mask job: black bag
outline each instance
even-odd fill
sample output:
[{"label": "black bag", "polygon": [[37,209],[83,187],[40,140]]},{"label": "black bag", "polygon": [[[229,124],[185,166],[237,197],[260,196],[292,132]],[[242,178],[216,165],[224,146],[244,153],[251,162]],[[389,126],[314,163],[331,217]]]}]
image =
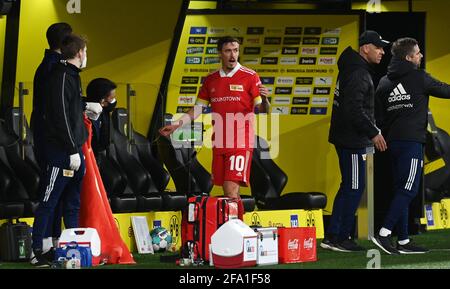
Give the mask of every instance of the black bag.
[{"label": "black bag", "polygon": [[31,245],[32,241],[31,236],[31,228],[26,222],[21,222],[17,219],[15,224],[12,220],[9,220],[0,226],[0,260],[5,261],[29,261],[31,254]]}]

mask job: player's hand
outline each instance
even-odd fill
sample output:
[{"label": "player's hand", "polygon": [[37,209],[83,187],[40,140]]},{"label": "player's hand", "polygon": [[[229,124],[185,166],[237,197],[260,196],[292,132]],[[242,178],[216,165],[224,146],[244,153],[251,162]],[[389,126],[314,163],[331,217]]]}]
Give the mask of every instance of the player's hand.
[{"label": "player's hand", "polygon": [[179,126],[180,125],[167,125],[159,129],[159,133],[164,136],[167,137],[175,131]]},{"label": "player's hand", "polygon": [[373,142],[377,150],[378,149],[380,151],[385,151],[387,149],[387,145],[385,140],[383,136],[380,134],[379,134],[372,138],[372,142]]},{"label": "player's hand", "polygon": [[263,85],[260,85],[259,88],[259,92],[261,97],[266,98],[268,97],[269,93],[269,92],[268,88]]}]

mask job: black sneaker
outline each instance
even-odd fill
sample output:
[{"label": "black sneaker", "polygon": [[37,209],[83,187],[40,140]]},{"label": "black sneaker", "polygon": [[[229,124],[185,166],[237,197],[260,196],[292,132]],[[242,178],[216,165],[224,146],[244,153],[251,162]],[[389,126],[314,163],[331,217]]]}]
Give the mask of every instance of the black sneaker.
[{"label": "black sneaker", "polygon": [[346,239],[335,244],[334,248],[333,249],[334,251],[343,252],[356,252],[365,251],[365,249],[357,244],[353,239]]},{"label": "black sneaker", "polygon": [[330,250],[334,250],[333,249],[335,245],[331,240],[326,237],[325,237],[320,244],[320,247],[324,249]]},{"label": "black sneaker", "polygon": [[55,248],[53,247],[51,247],[48,251],[42,254],[42,255],[47,261],[51,263],[52,262],[55,260]]},{"label": "black sneaker", "polygon": [[385,252],[390,255],[397,255],[401,253],[392,245],[391,236],[383,237],[379,235],[377,235],[371,238],[374,244],[376,245]]},{"label": "black sneaker", "polygon": [[429,252],[429,249],[421,247],[418,246],[413,243],[411,239],[407,244],[403,245],[397,244],[397,248],[400,253],[403,254],[421,254]]},{"label": "black sneaker", "polygon": [[50,267],[51,264],[48,261],[44,256],[42,252],[42,250],[33,249],[34,256],[33,257],[30,261],[33,265],[34,266],[38,268],[43,268]]}]

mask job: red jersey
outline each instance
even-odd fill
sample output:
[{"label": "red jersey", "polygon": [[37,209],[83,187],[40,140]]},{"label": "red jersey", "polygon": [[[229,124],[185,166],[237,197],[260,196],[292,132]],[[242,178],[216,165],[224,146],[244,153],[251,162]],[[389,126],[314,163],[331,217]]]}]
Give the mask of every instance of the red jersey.
[{"label": "red jersey", "polygon": [[227,74],[221,69],[207,76],[200,90],[197,100],[197,104],[206,105],[211,104],[212,117],[214,130],[213,139],[213,149],[244,149],[253,148],[254,138],[254,105],[261,103],[261,98],[259,94],[260,79],[256,72],[248,68],[242,66],[238,63],[231,72]]}]

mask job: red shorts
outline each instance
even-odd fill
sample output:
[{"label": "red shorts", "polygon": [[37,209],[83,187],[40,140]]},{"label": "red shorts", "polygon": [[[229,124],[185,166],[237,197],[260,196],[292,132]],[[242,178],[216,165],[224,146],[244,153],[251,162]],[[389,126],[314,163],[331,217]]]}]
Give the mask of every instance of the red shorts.
[{"label": "red shorts", "polygon": [[212,177],[214,185],[222,186],[225,181],[233,181],[238,183],[242,186],[248,186],[249,181],[252,158],[253,149],[219,150],[213,150],[212,173]]}]

